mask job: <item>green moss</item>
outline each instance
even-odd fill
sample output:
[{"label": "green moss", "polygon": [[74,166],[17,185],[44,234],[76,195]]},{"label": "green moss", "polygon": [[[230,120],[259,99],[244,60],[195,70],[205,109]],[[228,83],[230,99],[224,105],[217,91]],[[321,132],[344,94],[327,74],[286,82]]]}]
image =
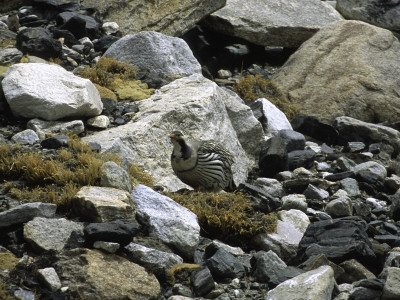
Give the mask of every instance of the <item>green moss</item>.
[{"label": "green moss", "polygon": [[204,233],[223,238],[231,234],[237,234],[245,238],[251,237],[259,233],[271,233],[276,229],[277,219],[276,214],[264,214],[253,210],[250,200],[244,195],[240,193],[212,193],[189,192],[181,194],[176,193],[167,195],[196,214],[200,224]]},{"label": "green moss", "polygon": [[3,252],[1,253],[0,254],[0,270],[11,269],[13,269],[16,265],[18,263],[19,259],[15,257],[12,253],[8,252]]},{"label": "green moss", "polygon": [[115,93],[109,89],[100,85],[95,83],[96,84],[94,84],[97,89],[99,93],[101,98],[107,98],[112,99],[116,101],[117,101],[117,97]]},{"label": "green moss", "polygon": [[82,77],[90,79],[94,83],[106,88],[117,93],[119,99],[123,100],[127,99],[136,100],[141,100],[150,97],[154,90],[148,88],[147,84],[135,79],[136,75],[136,71],[135,68],[125,63],[120,62],[112,58],[102,57],[93,67],[86,67],[78,74]]},{"label": "green moss", "polygon": [[284,94],[275,83],[272,79],[264,79],[259,75],[248,75],[239,81],[235,87],[235,90],[240,97],[245,100],[250,101],[254,101],[260,98],[266,98],[279,108],[286,116],[289,120],[293,118],[297,113],[300,113],[300,108],[298,105],[292,104]]},{"label": "green moss", "polygon": [[116,79],[125,80],[135,79],[136,75],[136,71],[135,68],[126,63],[122,63],[112,58],[102,57],[96,64],[90,67],[86,67],[80,71],[79,75],[85,78],[89,79],[94,83],[98,84],[111,90],[114,90],[119,86],[115,83]]},{"label": "green moss", "polygon": [[154,89],[149,89],[147,84],[142,82],[138,80],[129,80],[127,81],[122,81],[118,88],[115,89],[116,93],[118,94],[118,98],[122,100],[141,100],[146,99],[150,97],[154,91]]}]

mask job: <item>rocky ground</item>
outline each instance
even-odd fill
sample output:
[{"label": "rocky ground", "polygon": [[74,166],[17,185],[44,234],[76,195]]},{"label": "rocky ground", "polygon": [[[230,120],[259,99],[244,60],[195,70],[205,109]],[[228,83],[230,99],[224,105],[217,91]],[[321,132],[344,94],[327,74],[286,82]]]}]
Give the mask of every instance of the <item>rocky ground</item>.
[{"label": "rocky ground", "polygon": [[[399,47],[399,6],[372,1],[365,7],[357,1],[304,1],[300,8],[296,2],[285,1],[279,6],[259,1],[209,1],[195,7],[192,1],[156,6],[145,1],[96,1],[20,0],[1,4],[0,31],[0,59],[1,85],[0,110],[0,299],[270,299],[339,300],[400,299],[400,214]],[[235,155],[234,178],[240,193],[213,195],[183,192],[187,187],[173,175],[169,161],[172,148],[167,135],[178,128],[193,138],[218,140]]]}]

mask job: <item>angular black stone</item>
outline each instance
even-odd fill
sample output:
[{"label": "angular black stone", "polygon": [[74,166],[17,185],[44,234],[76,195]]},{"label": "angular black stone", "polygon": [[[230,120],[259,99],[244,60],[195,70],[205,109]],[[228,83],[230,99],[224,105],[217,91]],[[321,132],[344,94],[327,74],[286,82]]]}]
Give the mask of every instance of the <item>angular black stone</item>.
[{"label": "angular black stone", "polygon": [[214,279],[217,280],[224,281],[236,278],[242,278],[245,274],[245,269],[241,262],[231,254],[224,249],[220,248],[209,258],[206,260],[205,264],[209,269]]},{"label": "angular black stone", "polygon": [[63,147],[67,147],[69,139],[68,136],[61,135],[57,135],[44,139],[45,140],[41,141],[41,145],[43,148],[52,149],[57,149]]},{"label": "angular black stone", "polygon": [[309,116],[304,114],[298,114],[291,120],[291,124],[294,130],[311,137],[319,141],[324,142],[329,145],[335,144],[338,137],[338,131],[332,126],[319,120],[319,119],[313,116]]},{"label": "angular black stone", "polygon": [[300,167],[308,168],[312,167],[313,164],[316,156],[316,154],[314,151],[310,149],[305,149],[307,150],[296,150],[288,153],[288,158],[289,170],[293,170]]},{"label": "angular black stone", "polygon": [[309,258],[323,253],[328,259],[337,264],[350,259],[355,259],[367,266],[371,265],[376,267],[376,257],[372,249],[372,245],[368,238],[366,231],[366,225],[360,217],[346,217],[341,218],[310,223],[299,245],[297,261],[303,262]]},{"label": "angular black stone", "polygon": [[80,5],[79,0],[71,0],[67,1],[63,0],[33,0],[34,3],[40,4],[44,6],[45,7],[53,8],[62,11],[75,11],[79,9]]},{"label": "angular black stone", "polygon": [[95,241],[99,241],[114,242],[119,243],[124,246],[130,243],[135,235],[141,230],[141,225],[137,223],[133,220],[117,220],[112,222],[98,223],[92,223],[88,225],[84,228],[84,232],[86,241],[91,246]]},{"label": "angular black stone", "polygon": [[17,36],[17,40],[16,47],[25,54],[27,53],[46,59],[52,58],[59,57],[62,51],[62,46],[60,41],[54,39],[50,31],[46,29],[38,27],[32,28],[27,28],[20,31]]},{"label": "angular black stone", "polygon": [[75,37],[75,38],[80,39],[84,37],[88,37],[91,39],[95,39],[101,37],[100,30],[100,24],[92,17],[80,14],[73,12],[63,12],[58,15],[56,19],[57,25],[60,29],[65,29],[70,31]]},{"label": "angular black stone", "polygon": [[288,155],[286,149],[285,143],[283,139],[279,137],[272,137],[267,141],[266,146],[260,153],[259,165],[260,173],[260,177],[268,177],[272,178],[278,173],[289,169],[288,160]]},{"label": "angular black stone", "polygon": [[243,183],[238,186],[237,190],[249,196],[251,200],[253,208],[262,212],[267,213],[274,211],[282,205],[282,203],[280,199],[272,196],[266,192],[262,189],[253,185],[247,183]]},{"label": "angular black stone", "polygon": [[293,130],[285,129],[286,130],[281,130],[278,132],[278,136],[282,138],[286,146],[286,149],[288,153],[295,150],[304,150],[305,144],[305,139],[304,135],[300,133]]},{"label": "angular black stone", "polygon": [[342,172],[331,174],[330,174],[324,177],[326,180],[331,181],[335,181],[333,182],[339,181],[346,178],[355,178],[355,173],[352,171],[344,171],[346,172]]},{"label": "angular black stone", "polygon": [[98,39],[98,40],[93,43],[95,51],[99,51],[104,53],[110,46],[118,40],[119,40],[119,38],[111,35],[107,35]]},{"label": "angular black stone", "polygon": [[215,287],[215,283],[210,271],[207,267],[206,267],[201,270],[193,274],[190,278],[191,283],[193,290],[197,297],[198,296],[204,296],[214,289]]}]

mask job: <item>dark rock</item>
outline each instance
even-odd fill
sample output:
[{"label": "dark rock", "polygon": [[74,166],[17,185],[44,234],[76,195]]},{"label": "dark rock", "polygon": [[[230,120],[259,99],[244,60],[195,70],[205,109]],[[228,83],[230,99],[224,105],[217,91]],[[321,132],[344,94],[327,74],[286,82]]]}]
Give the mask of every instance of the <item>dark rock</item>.
[{"label": "dark rock", "polygon": [[64,42],[68,47],[72,47],[74,45],[80,44],[79,40],[75,38],[75,37],[70,31],[57,28],[58,27],[51,27],[50,30],[53,36],[53,38],[57,39],[62,38],[64,39]]},{"label": "dark rock", "polygon": [[67,1],[63,0],[33,0],[34,3],[40,4],[44,6],[44,7],[48,7],[56,9],[62,11],[75,11],[79,9],[80,5],[79,0],[71,0]]},{"label": "dark rock", "polygon": [[362,142],[347,142],[347,143],[344,148],[344,151],[347,152],[359,152],[363,151],[366,147],[366,145]]},{"label": "dark rock", "polygon": [[384,281],[383,279],[373,278],[368,278],[370,279],[365,279],[355,283],[354,286],[355,287],[363,287],[376,290],[382,290],[384,286]]},{"label": "dark rock", "polygon": [[16,43],[17,48],[25,54],[27,53],[46,59],[58,57],[60,56],[62,50],[62,46],[59,40],[54,39],[50,31],[46,29],[38,27],[28,28],[24,29],[17,34]]},{"label": "dark rock", "polygon": [[303,150],[305,146],[305,139],[304,135],[300,133],[293,130],[285,129],[286,130],[281,130],[278,132],[278,136],[282,138],[285,144],[287,152],[290,153],[291,151],[298,150]]},{"label": "dark rock", "polygon": [[215,287],[215,283],[210,271],[207,267],[206,267],[201,270],[195,273],[190,277],[190,281],[193,289],[196,296],[204,296],[214,289]]},{"label": "dark rock", "polygon": [[119,38],[111,35],[107,35],[100,38],[96,41],[93,43],[95,51],[101,52],[104,53],[112,44],[118,40],[119,40]]},{"label": "dark rock", "polygon": [[117,110],[117,103],[114,99],[106,98],[101,98],[102,103],[103,105],[103,109],[102,114],[108,115],[108,116],[112,115],[115,110]]},{"label": "dark rock", "polygon": [[243,183],[238,186],[237,190],[242,193],[248,195],[251,200],[253,208],[260,211],[267,213],[274,211],[282,205],[282,203],[280,199],[272,196],[262,189],[253,185],[247,183]]},{"label": "dark rock", "polygon": [[135,235],[141,230],[141,226],[137,222],[128,220],[117,220],[112,222],[98,223],[92,223],[86,226],[84,230],[85,236],[86,241],[91,245],[96,241],[103,241],[120,243],[122,245],[126,245],[130,243]]},{"label": "dark rock", "polygon": [[44,139],[45,140],[41,141],[41,145],[43,148],[52,149],[57,149],[63,147],[67,147],[69,139],[68,136],[61,135],[57,135]]},{"label": "dark rock", "polygon": [[305,195],[307,199],[310,199],[323,200],[329,197],[329,192],[328,192],[323,189],[321,189],[311,184],[309,184],[307,188],[304,192],[303,194]]},{"label": "dark rock", "polygon": [[134,112],[135,113],[139,112],[139,106],[136,104],[131,104],[133,105],[129,105],[125,107],[124,108],[122,112],[122,114],[130,113]]},{"label": "dark rock", "polygon": [[291,120],[291,124],[294,130],[311,137],[319,141],[324,142],[329,145],[335,144],[338,137],[338,133],[336,129],[332,126],[319,120],[316,117],[303,114],[298,114]]},{"label": "dark rock", "polygon": [[346,172],[342,172],[331,174],[330,174],[324,177],[327,180],[336,182],[347,178],[355,178],[355,173],[352,171],[344,171]]},{"label": "dark rock", "polygon": [[324,142],[321,146],[321,152],[325,154],[331,154],[335,152],[335,150],[331,147],[329,146],[325,143]]},{"label": "dark rock", "polygon": [[288,159],[288,155],[286,149],[285,143],[283,139],[279,137],[273,137],[268,140],[265,148],[260,153],[259,165],[260,173],[260,177],[268,177],[272,178],[278,173],[289,169]]},{"label": "dark rock", "polygon": [[311,168],[314,162],[316,155],[314,151],[310,149],[305,149],[307,150],[296,150],[289,153],[288,154],[288,158],[289,170],[293,170],[300,167],[309,168]]},{"label": "dark rock", "polygon": [[351,300],[379,300],[381,299],[382,291],[368,288],[362,287],[355,287],[350,291],[349,298]]},{"label": "dark rock", "polygon": [[395,221],[400,221],[400,192],[396,192],[391,198],[392,202],[390,206],[390,217]]},{"label": "dark rock", "polygon": [[245,269],[241,262],[231,254],[225,250],[220,247],[213,255],[206,260],[205,264],[209,269],[214,279],[222,281],[237,278],[242,278],[245,274]]},{"label": "dark rock", "polygon": [[58,15],[56,19],[57,25],[61,29],[65,29],[70,31],[75,37],[75,38],[80,39],[84,37],[88,37],[91,39],[95,39],[100,37],[100,30],[101,28],[99,23],[93,18],[89,16],[83,15],[73,12],[63,12]]},{"label": "dark rock", "polygon": [[289,266],[284,269],[276,276],[271,277],[268,283],[268,287],[271,289],[274,288],[281,283],[285,281],[295,277],[303,273],[305,273],[305,271],[299,268],[291,266]]},{"label": "dark rock", "polygon": [[271,250],[267,252],[263,251],[259,251],[254,255],[252,260],[253,262],[253,270],[252,275],[256,281],[261,282],[267,282],[273,277],[277,278],[282,271],[288,267],[281,259]]},{"label": "dark rock", "polygon": [[365,230],[366,225],[360,217],[346,217],[335,219],[322,221],[311,223],[308,227],[299,245],[298,258],[301,262],[306,260],[311,257],[321,254],[325,254],[328,259],[337,264],[353,258],[367,266],[376,263],[376,257],[372,249],[372,245]]},{"label": "dark rock", "polygon": [[375,234],[374,239],[380,243],[385,243],[392,247],[392,248],[400,246],[400,236],[396,235],[387,234],[385,235],[376,235]]}]

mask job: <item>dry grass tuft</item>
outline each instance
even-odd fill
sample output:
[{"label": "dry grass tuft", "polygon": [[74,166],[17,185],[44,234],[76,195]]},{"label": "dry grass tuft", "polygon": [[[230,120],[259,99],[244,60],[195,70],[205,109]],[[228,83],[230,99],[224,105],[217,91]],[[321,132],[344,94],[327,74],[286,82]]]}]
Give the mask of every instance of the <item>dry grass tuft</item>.
[{"label": "dry grass tuft", "polygon": [[[121,165],[121,159],[118,155],[111,153],[103,154],[93,151],[91,147],[81,142],[78,137],[72,136],[70,140],[68,148],[58,150],[57,155],[47,155],[24,150],[19,146],[11,146],[7,144],[0,144],[0,181],[7,182],[4,186],[10,195],[17,199],[32,202],[41,202],[54,203],[61,207],[62,210],[70,210],[71,200],[82,186],[91,186],[100,185],[101,177],[101,166],[109,160]],[[137,166],[132,164],[129,169],[129,173],[133,183],[140,183],[152,187],[153,185],[153,180],[151,176],[143,171]]]},{"label": "dry grass tuft", "polygon": [[283,112],[289,120],[293,118],[297,113],[300,113],[300,107],[297,105],[291,103],[286,96],[282,92],[272,79],[264,79],[259,75],[247,75],[246,77],[242,78],[239,82],[235,87],[235,90],[240,97],[245,100],[250,101],[254,101],[260,98],[266,98],[279,108]]},{"label": "dry grass tuft", "polygon": [[93,82],[107,88],[111,90],[115,90],[118,86],[115,81],[116,79],[125,80],[135,79],[136,75],[136,71],[134,67],[130,66],[129,64],[123,63],[111,58],[103,57],[92,67],[86,67],[80,72],[80,76],[87,78]]},{"label": "dry grass tuft", "polygon": [[190,210],[197,215],[200,224],[204,232],[222,238],[232,234],[238,234],[244,238],[248,238],[260,233],[270,233],[275,230],[277,222],[277,218],[275,214],[264,214],[259,212],[255,212],[248,198],[244,195],[240,193],[213,193],[191,192],[187,192],[182,194],[175,193],[167,195],[177,202]]}]

